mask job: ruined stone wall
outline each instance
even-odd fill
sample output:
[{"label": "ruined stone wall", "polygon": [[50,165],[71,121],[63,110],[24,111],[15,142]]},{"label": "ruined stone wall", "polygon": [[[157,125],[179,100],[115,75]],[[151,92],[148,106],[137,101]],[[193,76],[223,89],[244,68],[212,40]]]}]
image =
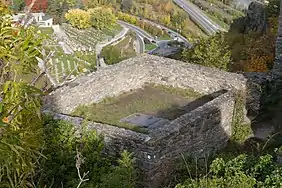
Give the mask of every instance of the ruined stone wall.
[{"label": "ruined stone wall", "polygon": [[120,95],[121,93],[140,88],[146,83],[154,83],[174,86],[184,88],[191,87],[197,92],[204,94],[209,94],[224,89],[229,89],[245,90],[247,81],[243,75],[226,72],[211,68],[193,64],[190,64],[170,59],[147,55],[143,55],[136,58],[131,58],[120,63],[79,78],[67,86],[58,89],[46,98],[46,108],[58,112],[67,114],[71,112],[78,106],[84,104],[88,104],[100,101],[106,97],[110,97]]},{"label": "ruined stone wall", "polygon": [[[280,76],[281,76],[282,70],[282,8],[280,8],[280,13],[278,21],[279,21],[278,28],[277,38],[276,41],[276,45],[275,60],[272,72],[272,76],[274,79]],[[280,7],[282,7],[282,1],[280,1]]]},{"label": "ruined stone wall", "polygon": [[[143,174],[142,187],[156,188],[169,177],[169,173],[173,171],[176,163],[181,157],[181,153],[200,156],[200,154],[205,155],[216,150],[225,145],[231,134],[231,126],[234,104],[234,99],[233,92],[239,90],[244,91],[246,88],[246,80],[244,76],[232,73],[224,72],[219,70],[186,63],[170,59],[147,55],[143,55],[136,58],[129,59],[120,63],[98,71],[87,76],[81,77],[69,85],[59,89],[46,98],[46,109],[50,110],[57,113],[69,114],[79,105],[102,101],[106,97],[115,96],[142,87],[147,83],[153,83],[167,85],[184,88],[191,88],[203,94],[213,94],[216,92],[224,90],[212,100],[197,108],[171,121],[164,121],[160,124],[158,122],[150,127],[147,133],[139,133],[125,129],[93,122],[88,122],[88,128],[97,130],[98,133],[103,134],[105,138],[106,148],[109,153],[114,155],[126,149],[134,153],[138,167]],[[57,115],[57,118],[70,120],[76,125],[79,131],[83,118],[74,118],[64,115]]]},{"label": "ruined stone wall", "polygon": [[[99,134],[103,134],[105,138],[106,148],[110,154],[115,155],[119,153],[125,149],[133,152],[135,157],[137,166],[142,174],[142,183],[141,187],[145,187],[152,188],[161,187],[161,183],[168,179],[169,179],[169,174],[173,172],[177,163],[181,158],[181,154],[187,154],[200,156],[209,154],[224,146],[231,134],[231,125],[233,113],[234,101],[233,92],[227,92],[202,106],[170,122],[160,125],[147,133],[139,133],[126,129],[93,122],[87,122],[88,129],[95,129]],[[83,120],[82,118],[72,117],[66,115],[56,114],[54,118],[71,121],[79,131]]]}]

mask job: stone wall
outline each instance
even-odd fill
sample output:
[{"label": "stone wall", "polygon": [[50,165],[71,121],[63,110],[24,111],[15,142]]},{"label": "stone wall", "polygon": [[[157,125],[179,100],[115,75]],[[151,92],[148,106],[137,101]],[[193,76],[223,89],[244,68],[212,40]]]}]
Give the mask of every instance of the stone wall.
[{"label": "stone wall", "polygon": [[[105,135],[106,151],[113,155],[116,155],[125,149],[133,152],[135,157],[137,166],[140,171],[142,176],[141,185],[143,187],[153,188],[160,187],[162,182],[170,178],[169,174],[172,173],[175,167],[181,158],[181,154],[187,154],[200,156],[209,154],[224,146],[231,134],[231,126],[234,104],[233,92],[227,92],[202,106],[170,122],[160,125],[146,134],[142,133],[138,133],[133,131],[108,125],[92,122],[88,122],[87,127],[90,129],[94,129],[100,134]],[[79,130],[84,119],[60,114],[56,114],[53,116],[57,119],[61,119],[71,121],[77,128]]]},{"label": "stone wall", "polygon": [[[280,13],[278,21],[279,21],[277,37],[276,41],[276,45],[275,60],[272,72],[272,76],[274,79],[280,77],[282,72],[282,8],[280,8]],[[280,7],[282,7],[282,1],[280,1]]]},{"label": "stone wall", "polygon": [[165,121],[152,125],[147,134],[139,133],[125,129],[93,122],[88,122],[88,128],[97,130],[97,132],[105,136],[106,149],[110,153],[114,155],[125,149],[133,152],[139,169],[143,176],[142,182],[142,186],[152,188],[160,187],[162,182],[168,179],[169,175],[173,170],[182,153],[200,156],[210,153],[225,145],[231,134],[231,124],[233,115],[234,103],[234,91],[246,91],[247,81],[243,75],[225,72],[219,70],[186,63],[170,59],[147,55],[143,55],[138,57],[126,60],[120,63],[79,78],[75,81],[57,90],[49,95],[45,100],[45,109],[56,113],[56,118],[70,120],[80,129],[82,118],[74,118],[63,114],[68,114],[74,110],[77,106],[101,101],[106,97],[116,96],[129,91],[142,87],[147,83],[153,83],[183,88],[191,88],[200,93],[208,95],[213,94],[215,98],[201,106],[171,121]]},{"label": "stone wall", "polygon": [[45,104],[47,109],[63,113],[70,113],[78,106],[84,104],[88,104],[100,101],[106,97],[110,97],[120,95],[121,93],[140,88],[146,83],[154,83],[174,86],[184,88],[192,88],[197,92],[204,94],[209,94],[224,89],[231,90],[229,89],[245,90],[247,81],[243,75],[221,71],[220,70],[193,64],[190,64],[170,59],[147,55],[143,55],[138,57],[129,59],[109,67],[79,78],[68,85],[58,89],[47,97]]}]

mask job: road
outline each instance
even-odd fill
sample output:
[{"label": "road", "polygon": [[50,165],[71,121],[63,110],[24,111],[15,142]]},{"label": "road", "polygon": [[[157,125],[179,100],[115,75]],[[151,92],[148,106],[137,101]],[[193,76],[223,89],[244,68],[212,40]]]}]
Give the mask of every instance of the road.
[{"label": "road", "polygon": [[138,49],[137,47],[139,54],[143,54],[145,51],[145,44],[143,38],[141,37],[137,34],[136,36],[137,40],[137,42],[139,45]]},{"label": "road", "polygon": [[118,20],[117,23],[130,29],[135,31],[137,34],[143,38],[146,38],[151,41],[154,41],[154,37],[145,31],[138,27],[123,21]]},{"label": "road", "polygon": [[[144,37],[145,38],[146,38],[157,45],[158,46],[154,49],[148,52],[149,54],[153,54],[153,52],[155,52],[162,55],[168,55],[172,54],[178,50],[180,49],[177,47],[171,47],[167,44],[171,41],[174,41],[172,40],[154,40],[154,37],[149,34],[145,31],[137,26],[127,23],[123,21],[118,21],[119,24],[125,27],[127,27],[135,32],[137,36],[137,42],[139,43],[139,47],[140,53],[144,53],[145,49]],[[166,31],[170,31],[172,35],[173,34],[177,36],[180,36],[184,39],[179,41],[182,42],[184,42],[184,46],[191,46],[190,42],[189,44],[187,40],[187,39],[180,35],[179,33],[172,31],[172,30],[160,25],[155,23],[148,20],[144,20],[156,27],[160,27],[166,30]],[[180,38],[178,38],[178,42],[179,40]],[[142,48],[142,52],[141,50]]]},{"label": "road", "polygon": [[129,29],[127,27],[123,27],[122,31],[117,35],[109,41],[108,40],[104,41],[101,42],[96,45],[95,48],[97,63],[97,68],[100,67],[106,67],[106,63],[105,65],[103,58],[101,58],[100,54],[102,50],[105,46],[109,45],[123,38],[127,33]]},{"label": "road", "polygon": [[219,31],[220,30],[225,30],[215,23],[202,12],[198,7],[191,3],[187,0],[173,0],[174,4],[175,3],[187,12],[190,16],[192,20],[196,22],[207,34],[212,35]]},{"label": "road", "polygon": [[[164,30],[169,33],[171,33],[170,35],[172,34],[179,39],[185,43],[188,47],[191,46],[191,42],[190,44],[189,42],[185,37],[178,33],[174,31],[173,30],[166,27],[162,25],[149,20],[145,19],[142,18],[143,21],[148,23],[154,26]],[[173,36],[172,38],[174,38]]]}]

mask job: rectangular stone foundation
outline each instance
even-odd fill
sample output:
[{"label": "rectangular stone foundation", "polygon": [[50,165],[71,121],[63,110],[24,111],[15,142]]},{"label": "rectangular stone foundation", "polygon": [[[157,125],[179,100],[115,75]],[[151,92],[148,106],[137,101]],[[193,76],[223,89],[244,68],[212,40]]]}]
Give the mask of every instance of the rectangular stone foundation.
[{"label": "rectangular stone foundation", "polygon": [[49,95],[45,101],[45,109],[57,113],[54,117],[71,121],[77,126],[78,130],[80,129],[82,118],[74,118],[64,115],[60,115],[60,113],[67,114],[71,113],[79,105],[95,103],[99,102],[107,97],[112,97],[143,87],[146,83],[150,83],[182,88],[192,88],[194,91],[204,95],[211,95],[215,97],[206,103],[170,121],[159,121],[149,128],[147,133],[140,133],[130,130],[109,125],[92,122],[88,122],[88,129],[95,129],[100,134],[104,135],[107,152],[112,155],[118,154],[125,149],[134,153],[137,167],[142,174],[141,181],[141,187],[152,188],[162,187],[162,183],[170,177],[169,173],[173,172],[177,161],[181,160],[181,154],[195,155],[200,156],[209,154],[224,146],[231,135],[231,128],[234,106],[234,95],[233,91],[240,91],[244,92],[246,89],[246,79],[241,75],[229,73],[214,69],[163,58],[151,56],[141,56],[136,58],[125,61],[80,78],[71,84],[57,90]]}]

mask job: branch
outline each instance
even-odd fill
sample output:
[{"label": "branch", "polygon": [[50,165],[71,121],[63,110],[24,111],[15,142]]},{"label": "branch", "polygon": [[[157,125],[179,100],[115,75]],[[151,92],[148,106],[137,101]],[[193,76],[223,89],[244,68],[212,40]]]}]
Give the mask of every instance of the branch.
[{"label": "branch", "polygon": [[77,148],[76,149],[77,154],[76,157],[76,165],[78,176],[80,181],[78,185],[77,184],[77,188],[79,188],[83,182],[85,182],[89,180],[88,177],[86,180],[85,178],[89,173],[89,172],[88,170],[85,174],[84,172],[81,178],[80,168],[81,164],[85,161],[84,160],[82,157],[81,153],[79,152]]}]

